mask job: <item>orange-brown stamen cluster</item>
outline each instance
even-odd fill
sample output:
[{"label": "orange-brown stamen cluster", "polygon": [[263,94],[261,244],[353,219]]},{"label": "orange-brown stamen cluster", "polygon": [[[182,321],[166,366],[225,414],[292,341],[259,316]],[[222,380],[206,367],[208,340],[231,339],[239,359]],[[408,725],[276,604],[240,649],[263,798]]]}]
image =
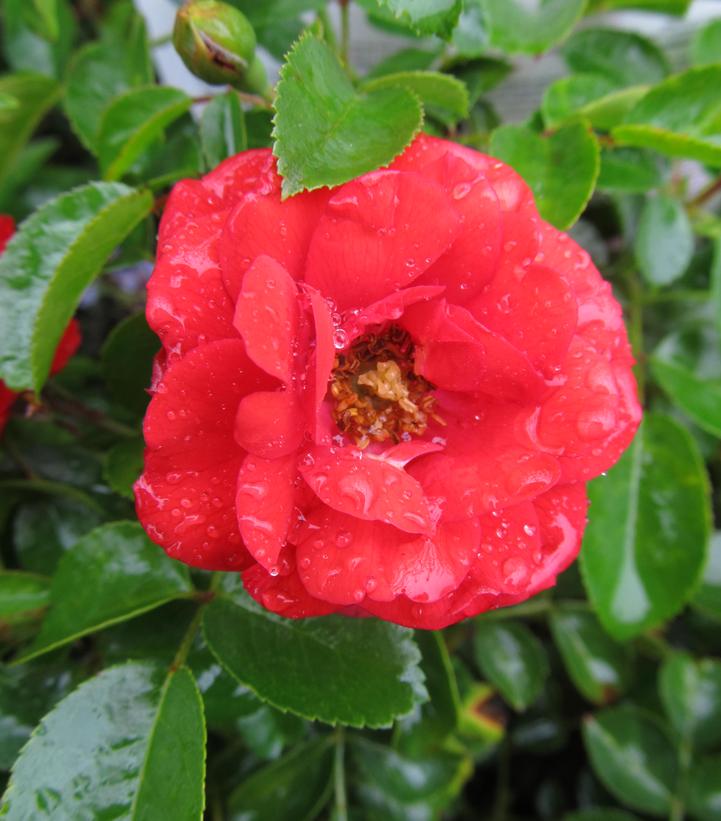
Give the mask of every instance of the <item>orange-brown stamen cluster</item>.
[{"label": "orange-brown stamen cluster", "polygon": [[428,381],[414,372],[414,347],[410,335],[398,326],[390,325],[375,332],[365,334],[354,341],[350,348],[337,355],[330,387],[331,395],[335,401],[333,416],[340,431],[353,439],[358,447],[364,448],[372,441],[382,442],[388,440],[397,442],[425,433],[430,417],[443,424],[443,420],[433,412],[434,397],[432,393],[433,387]]}]

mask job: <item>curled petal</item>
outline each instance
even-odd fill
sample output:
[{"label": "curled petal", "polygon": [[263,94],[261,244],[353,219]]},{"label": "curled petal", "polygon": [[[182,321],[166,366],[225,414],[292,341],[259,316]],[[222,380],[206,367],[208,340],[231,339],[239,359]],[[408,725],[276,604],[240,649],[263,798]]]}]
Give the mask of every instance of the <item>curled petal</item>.
[{"label": "curled petal", "polygon": [[302,440],[304,427],[300,404],[292,391],[259,391],[244,397],[239,404],[235,424],[235,438],[238,444],[250,453],[268,459],[278,458],[294,452]]},{"label": "curled petal", "polygon": [[365,308],[348,312],[343,323],[343,329],[346,333],[349,342],[366,332],[368,327],[398,320],[409,306],[428,301],[441,294],[446,290],[443,286],[431,285],[433,286],[412,286],[385,297]]},{"label": "curled petal", "polygon": [[322,416],[323,402],[327,392],[335,357],[334,338],[334,327],[328,303],[316,289],[307,287],[307,292],[311,307],[315,336],[315,348],[310,375],[312,387],[310,395],[312,403],[310,414],[314,422],[313,434],[317,443],[329,443],[331,437],[329,430],[328,420]]}]

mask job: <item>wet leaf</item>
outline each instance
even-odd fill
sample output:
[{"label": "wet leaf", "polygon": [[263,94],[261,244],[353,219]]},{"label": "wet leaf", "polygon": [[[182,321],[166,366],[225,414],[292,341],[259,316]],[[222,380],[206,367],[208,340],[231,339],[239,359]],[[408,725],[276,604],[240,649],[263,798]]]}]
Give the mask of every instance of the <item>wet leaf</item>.
[{"label": "wet leaf", "polygon": [[695,660],[685,653],[674,653],[665,660],[659,675],[659,690],[668,719],[681,737],[690,741],[697,749],[711,749],[721,741],[721,661],[709,658]]},{"label": "wet leaf", "polygon": [[694,247],[693,231],[689,219],[683,206],[676,198],[663,194],[646,199],[639,221],[634,247],[635,255],[644,278],[652,285],[668,285],[683,275],[691,260]]},{"label": "wet leaf", "polygon": [[583,13],[586,0],[550,0],[530,6],[520,0],[481,0],[481,6],[492,44],[505,51],[512,53],[520,52],[534,54],[540,53],[566,38]]},{"label": "wet leaf", "polygon": [[206,167],[209,171],[227,158],[247,148],[247,137],[244,114],[237,93],[232,90],[215,97],[209,102],[203,111],[200,122],[200,135],[202,150]]}]

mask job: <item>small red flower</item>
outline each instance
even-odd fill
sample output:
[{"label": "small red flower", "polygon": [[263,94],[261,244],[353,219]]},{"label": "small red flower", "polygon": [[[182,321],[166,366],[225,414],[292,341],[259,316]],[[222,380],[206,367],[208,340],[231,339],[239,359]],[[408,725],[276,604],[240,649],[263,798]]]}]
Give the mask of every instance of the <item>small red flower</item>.
[{"label": "small red flower", "polygon": [[[68,361],[76,351],[79,346],[81,339],[79,327],[75,319],[72,319],[58,345],[51,368],[51,374],[55,374],[64,368]],[[9,419],[10,411],[19,394],[6,386],[4,382],[0,379],[0,435]],[[11,216],[0,214],[0,254],[4,251],[7,243],[15,231],[15,222]]]},{"label": "small red flower", "polygon": [[372,172],[335,189],[307,192],[281,202],[279,177],[270,151],[248,151],[228,160],[202,180],[180,182],[171,194],[160,228],[157,265],[148,287],[147,317],[163,343],[145,423],[145,472],[136,485],[137,512],[149,535],[173,557],[205,569],[240,570],[248,593],[270,610],[291,617],[371,614],[412,627],[439,628],[486,610],[522,601],[550,585],[577,554],[586,516],[585,482],[611,466],[631,440],[641,417],[631,367],[633,363],[619,306],[585,251],[539,217],[529,188],[509,166],[451,142],[422,136],[387,169]]}]

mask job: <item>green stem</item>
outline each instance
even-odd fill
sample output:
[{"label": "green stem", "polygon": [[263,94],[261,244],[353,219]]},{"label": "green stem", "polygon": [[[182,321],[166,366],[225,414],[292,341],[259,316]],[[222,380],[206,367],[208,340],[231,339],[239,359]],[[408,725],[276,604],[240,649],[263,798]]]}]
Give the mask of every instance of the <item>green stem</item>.
[{"label": "green stem", "polygon": [[54,383],[45,390],[46,404],[51,410],[56,410],[61,413],[65,413],[70,416],[80,417],[97,427],[119,435],[136,438],[140,435],[140,429],[132,427],[112,419],[102,412],[86,405],[79,401],[68,391]]},{"label": "green stem", "polygon": [[175,656],[171,664],[170,668],[173,672],[184,665],[191,649],[197,632],[201,622],[204,608],[214,597],[215,591],[220,582],[220,573],[217,572],[212,575],[209,587],[207,591],[200,591],[200,603],[182,639]]},{"label": "green stem", "polygon": [[350,25],[349,0],[339,0],[341,20],[341,32],[340,55],[343,63],[347,68],[349,65],[350,37]]},{"label": "green stem", "polygon": [[496,794],[492,816],[492,821],[505,821],[508,817],[508,812],[510,800],[510,779],[511,749],[509,740],[507,736],[501,744],[498,755],[498,768]]},{"label": "green stem", "polygon": [[336,732],[336,738],[334,760],[334,783],[335,821],[348,821],[348,807],[345,777],[345,733],[343,728],[339,727]]},{"label": "green stem", "polygon": [[720,176],[711,182],[686,204],[688,208],[693,209],[700,207],[721,192],[721,176]]},{"label": "green stem", "polygon": [[686,784],[691,767],[692,759],[692,746],[689,738],[684,738],[680,743],[678,750],[678,766],[679,774],[676,792],[671,801],[669,821],[682,821],[685,817],[685,807],[684,796],[686,792]]}]

